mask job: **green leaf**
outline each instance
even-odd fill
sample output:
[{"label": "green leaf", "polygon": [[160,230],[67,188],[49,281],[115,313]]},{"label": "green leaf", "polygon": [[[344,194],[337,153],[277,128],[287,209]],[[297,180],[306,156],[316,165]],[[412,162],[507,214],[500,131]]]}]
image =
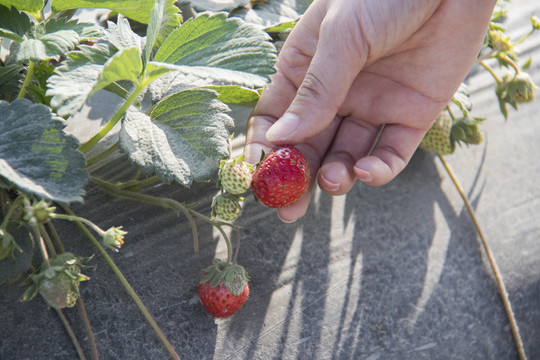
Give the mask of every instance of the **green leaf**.
[{"label": "green leaf", "polygon": [[[27,35],[35,31],[35,25],[31,22],[29,17],[24,13],[19,12],[16,8],[10,8],[0,5],[0,37],[4,37],[21,43]],[[4,2],[0,2],[1,5]]]},{"label": "green leaf", "polygon": [[222,0],[218,1],[214,0],[198,0],[192,3],[193,8],[199,12],[206,11],[216,12],[223,11],[230,11],[238,7],[243,7],[250,4],[250,0]]},{"label": "green leaf", "polygon": [[204,88],[211,89],[215,91],[219,94],[218,100],[223,102],[227,104],[234,105],[253,106],[258,100],[260,96],[259,92],[255,90],[247,88],[236,86],[205,86]]},{"label": "green leaf", "polygon": [[152,8],[154,5],[154,0],[54,0],[52,3],[52,8],[56,11],[84,8],[103,8],[112,10],[141,23],[148,24]]},{"label": "green leaf", "polygon": [[144,54],[145,65],[149,62],[151,56],[154,49],[158,47],[167,36],[176,28],[180,25],[180,15],[178,14],[179,10],[175,5],[174,7],[175,0],[155,0],[155,4],[151,11],[150,20],[148,24],[146,36],[147,38]]},{"label": "green leaf", "polygon": [[237,18],[227,18],[227,13],[219,13],[214,15],[204,14],[188,20],[168,36],[157,51],[153,61],[170,63],[177,65],[202,66],[245,72],[258,75],[266,78],[275,72],[274,64],[276,60],[275,47],[267,40],[271,39],[268,34],[254,26],[248,24]]},{"label": "green leaf", "polygon": [[171,72],[160,77],[150,84],[149,88],[153,102],[157,102],[163,98],[176,92],[195,87],[218,86],[224,86],[233,85],[251,89],[256,89],[263,88],[267,83],[267,78],[262,76],[241,71],[239,71],[202,66],[181,66],[162,63],[153,63],[157,66],[161,66],[165,68],[170,68]]},{"label": "green leaf", "polygon": [[105,63],[95,85],[90,94],[94,93],[114,82],[122,80],[128,80],[137,83],[140,75],[143,69],[143,65],[139,50],[136,46],[131,48],[125,49],[118,52]]},{"label": "green leaf", "polygon": [[6,231],[11,234],[18,247],[22,250],[22,252],[16,249],[13,252],[13,256],[9,256],[1,260],[0,261],[0,285],[5,282],[17,280],[30,267],[33,254],[33,240],[27,227],[19,225],[17,222],[9,221]]},{"label": "green leaf", "polygon": [[228,156],[228,140],[234,124],[232,119],[224,113],[230,109],[224,104],[217,100],[218,94],[212,90],[204,89],[191,89],[176,93],[167,97],[154,106],[149,116],[133,108],[128,111],[120,132],[120,146],[129,154],[129,158],[135,163],[146,173],[154,172],[164,181],[176,181],[185,186],[190,186],[193,181],[205,181],[210,179],[214,170],[218,167],[220,159]]},{"label": "green leaf", "polygon": [[17,189],[26,194],[62,203],[81,201],[84,194],[83,186],[88,181],[88,174],[85,169],[85,158],[77,149],[79,144],[76,138],[63,132],[65,122],[51,113],[49,107],[39,104],[33,104],[24,98],[10,103],[0,100],[0,179],[11,188]]},{"label": "green leaf", "polygon": [[268,0],[267,2],[259,4],[250,8],[238,8],[232,11],[230,15],[241,18],[251,23],[259,25],[263,27],[267,27],[287,21],[297,20],[307,9],[312,1],[306,0]]},{"label": "green leaf", "polygon": [[467,117],[469,112],[472,110],[472,103],[470,99],[470,90],[466,84],[462,83],[457,91],[454,95],[451,100],[455,105],[457,105],[462,112],[464,117]]},{"label": "green leaf", "polygon": [[[18,10],[22,11],[26,11],[32,13],[37,13],[43,8],[44,2],[43,0],[0,0],[0,5],[3,5],[7,7],[15,6]],[[0,24],[2,23],[0,20]]]},{"label": "green leaf", "polygon": [[0,94],[6,94],[11,93],[17,91],[20,87],[20,82],[24,77],[22,74],[24,67],[20,65],[16,64],[12,64],[7,66],[0,66]]},{"label": "green leaf", "polygon": [[58,59],[74,48],[82,41],[100,37],[101,33],[94,24],[79,23],[74,20],[69,20],[65,18],[53,18],[35,25],[30,20],[26,14],[20,13],[13,8],[10,10],[0,5],[0,35],[11,39],[21,44],[17,53],[16,58],[19,63],[31,61],[38,62],[41,60]]},{"label": "green leaf", "polygon": [[131,28],[128,20],[123,16],[119,15],[116,24],[110,21],[107,22],[107,28],[105,31],[105,39],[108,41],[119,50],[128,49],[134,47],[138,48],[141,54],[142,54],[145,44],[146,39],[133,32]]},{"label": "green leaf", "polygon": [[61,66],[57,70],[57,75],[51,76],[48,80],[48,88],[46,95],[52,97],[51,102],[51,107],[55,109],[58,114],[62,116],[68,116],[74,114],[84,105],[96,83],[103,69],[103,66],[116,51],[116,49],[108,44],[99,43],[92,46],[81,45],[79,50],[67,53],[68,60]]}]

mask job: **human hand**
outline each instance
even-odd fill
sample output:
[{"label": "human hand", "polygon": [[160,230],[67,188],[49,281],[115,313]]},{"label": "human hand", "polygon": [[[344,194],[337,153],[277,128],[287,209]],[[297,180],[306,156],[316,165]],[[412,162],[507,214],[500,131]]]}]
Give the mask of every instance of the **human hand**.
[{"label": "human hand", "polygon": [[310,190],[292,206],[277,210],[282,221],[291,222],[304,215],[308,207],[316,178],[322,190],[329,194],[340,195],[349,192],[357,179],[367,184],[377,186],[388,183],[405,167],[432,123],[451,98],[469,71],[481,47],[496,0],[378,0],[315,0],[290,34],[281,50],[277,64],[277,71],[264,91],[249,120],[245,148],[246,162],[257,163],[262,150],[268,151],[274,144],[294,144],[303,152],[310,164],[312,176]]}]

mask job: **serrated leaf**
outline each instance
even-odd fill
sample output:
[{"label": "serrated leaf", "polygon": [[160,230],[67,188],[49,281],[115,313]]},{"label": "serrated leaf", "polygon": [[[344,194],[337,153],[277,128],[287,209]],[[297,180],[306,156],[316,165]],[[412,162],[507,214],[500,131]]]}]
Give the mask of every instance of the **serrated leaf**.
[{"label": "serrated leaf", "polygon": [[1,260],[0,261],[0,284],[1,284],[7,281],[13,281],[20,277],[30,266],[33,254],[33,240],[29,231],[25,226],[21,226],[16,222],[8,222],[7,231],[12,235],[14,240],[23,252],[16,250],[13,253],[13,257],[9,256]]},{"label": "serrated leaf", "polygon": [[204,14],[188,20],[170,34],[157,51],[153,61],[164,62],[179,65],[202,66],[239,71],[258,75],[266,78],[275,72],[274,64],[276,60],[275,48],[269,41],[269,35],[259,29],[236,18],[228,18],[226,13],[219,13],[214,15]]},{"label": "serrated leaf", "polygon": [[250,8],[238,8],[232,11],[231,12],[231,16],[242,18],[247,22],[259,25],[262,27],[267,27],[284,22],[296,20],[307,10],[311,1],[305,0],[267,0],[265,3],[259,4]]},{"label": "serrated leaf", "polygon": [[143,69],[143,63],[140,54],[140,50],[136,47],[131,47],[133,48],[124,49],[118,52],[105,63],[97,80],[90,94],[94,93],[114,82],[122,80],[128,80],[136,83]]},{"label": "serrated leaf", "polygon": [[180,91],[195,87],[216,86],[226,86],[231,85],[254,89],[263,88],[267,83],[267,78],[262,76],[245,72],[232,70],[201,66],[180,66],[162,63],[153,63],[172,70],[171,72],[160,77],[149,85],[149,89],[151,93],[153,102],[156,102],[167,96]]},{"label": "serrated leaf", "polygon": [[16,8],[10,8],[0,5],[0,37],[4,37],[21,43],[27,35],[35,31],[35,25],[31,21],[29,17],[24,13],[19,12]]},{"label": "serrated leaf", "polygon": [[67,53],[68,60],[61,66],[57,70],[57,75],[51,76],[48,80],[48,88],[46,95],[52,97],[51,101],[51,105],[59,115],[66,116],[74,114],[83,106],[95,85],[102,71],[103,66],[116,51],[116,49],[108,44],[99,43],[92,46],[81,45],[79,50]]},{"label": "serrated leaf", "polygon": [[48,107],[40,104],[33,104],[24,98],[10,103],[0,100],[0,177],[4,183],[29,195],[62,203],[81,201],[84,194],[83,187],[88,179],[88,174],[85,169],[85,158],[77,149],[79,145],[77,139],[63,132],[65,124],[60,118],[53,116]]},{"label": "serrated leaf", "polygon": [[55,11],[84,8],[103,8],[112,10],[132,19],[144,24],[148,24],[152,8],[154,5],[154,0],[54,0],[51,5]]},{"label": "serrated leaf", "polygon": [[218,0],[220,1],[212,0],[198,0],[192,3],[193,8],[199,12],[208,11],[214,12],[225,11],[230,11],[234,9],[239,7],[243,7],[250,4],[250,0]]},{"label": "serrated leaf", "polygon": [[[43,0],[0,0],[0,5],[5,5],[3,6],[9,7],[13,6],[21,11],[26,11],[32,13],[37,13],[43,8],[44,2]],[[0,24],[2,24],[1,20]]]},{"label": "serrated leaf", "polygon": [[151,12],[146,34],[146,43],[144,51],[144,58],[145,64],[148,63],[152,54],[154,49],[158,47],[171,32],[180,25],[180,15],[178,14],[179,10],[175,5],[174,7],[175,0],[155,0],[155,4]]},{"label": "serrated leaf", "polygon": [[174,94],[167,97],[154,106],[149,116],[133,108],[128,111],[120,132],[120,146],[129,153],[129,158],[147,173],[155,172],[161,179],[168,182],[174,180],[185,186],[190,186],[193,181],[205,181],[210,179],[213,172],[218,167],[219,159],[228,156],[228,140],[234,121],[224,113],[229,110],[226,105],[217,100],[217,92],[205,89],[191,89]]},{"label": "serrated leaf", "polygon": [[216,91],[219,95],[218,100],[230,105],[238,105],[251,106],[255,104],[260,97],[260,93],[255,90],[238,86],[228,85],[230,86],[205,86],[204,88],[210,89]]},{"label": "serrated leaf", "polygon": [[131,28],[128,20],[119,14],[116,25],[114,22],[108,21],[108,25],[105,31],[105,39],[108,41],[119,50],[132,48],[134,47],[138,48],[141,54],[145,46],[146,39],[140,36],[134,32]]},{"label": "serrated leaf", "polygon": [[22,71],[24,68],[23,66],[16,64],[12,64],[7,66],[0,66],[0,94],[11,93],[17,91],[20,87],[20,82],[23,78]]},{"label": "serrated leaf", "polygon": [[97,27],[93,24],[78,23],[77,21],[64,18],[52,18],[35,25],[30,20],[26,14],[20,13],[15,9],[8,10],[6,7],[0,6],[0,36],[7,37],[21,44],[16,55],[17,62],[24,62],[31,61],[38,62],[41,60],[56,59],[57,60],[68,52],[76,47],[81,41],[99,37],[100,33]]}]

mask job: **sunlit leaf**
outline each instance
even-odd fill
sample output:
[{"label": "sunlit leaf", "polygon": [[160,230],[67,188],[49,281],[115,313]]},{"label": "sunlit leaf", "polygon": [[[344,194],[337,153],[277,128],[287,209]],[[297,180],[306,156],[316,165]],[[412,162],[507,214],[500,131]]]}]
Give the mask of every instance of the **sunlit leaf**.
[{"label": "sunlit leaf", "polygon": [[119,13],[127,17],[142,23],[147,24],[149,21],[151,11],[154,5],[154,0],[54,0],[52,4],[53,9],[57,11],[63,10],[85,8],[98,8],[109,9]]},{"label": "sunlit leaf", "polygon": [[120,134],[120,146],[129,154],[129,158],[135,163],[146,173],[154,172],[164,181],[176,181],[185,186],[190,186],[193,181],[205,181],[210,179],[213,172],[218,166],[220,159],[228,156],[228,140],[234,124],[232,119],[225,113],[230,109],[224,104],[217,100],[218,94],[212,90],[204,89],[192,89],[177,93],[167,97],[154,106],[149,116],[133,108],[126,114]]},{"label": "sunlit leaf", "polygon": [[114,82],[122,80],[128,80],[133,82],[137,82],[143,67],[142,60],[140,56],[140,52],[138,48],[134,47],[133,48],[125,49],[118,52],[105,63],[97,80],[96,83],[91,92],[91,94],[105,87]]},{"label": "sunlit leaf", "polygon": [[50,77],[48,81],[48,86],[47,95],[52,96],[51,105],[59,115],[64,116],[74,114],[83,106],[95,85],[103,69],[103,66],[116,51],[115,47],[106,44],[101,43],[91,46],[80,46],[79,50],[67,53],[68,60],[61,66],[57,70],[57,74]]},{"label": "sunlit leaf", "polygon": [[0,0],[0,5],[3,5],[7,7],[15,6],[18,10],[22,11],[26,11],[32,13],[37,13],[43,8],[44,0]]}]

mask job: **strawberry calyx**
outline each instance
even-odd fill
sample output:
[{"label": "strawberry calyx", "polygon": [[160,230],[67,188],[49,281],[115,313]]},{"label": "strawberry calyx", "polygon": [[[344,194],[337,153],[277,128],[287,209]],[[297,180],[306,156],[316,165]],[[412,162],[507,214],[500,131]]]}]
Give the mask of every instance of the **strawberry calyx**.
[{"label": "strawberry calyx", "polygon": [[215,259],[212,264],[204,270],[204,274],[199,282],[200,284],[209,282],[211,287],[215,287],[222,283],[233,295],[238,296],[242,293],[248,280],[248,276],[245,270],[242,266],[219,259]]}]

